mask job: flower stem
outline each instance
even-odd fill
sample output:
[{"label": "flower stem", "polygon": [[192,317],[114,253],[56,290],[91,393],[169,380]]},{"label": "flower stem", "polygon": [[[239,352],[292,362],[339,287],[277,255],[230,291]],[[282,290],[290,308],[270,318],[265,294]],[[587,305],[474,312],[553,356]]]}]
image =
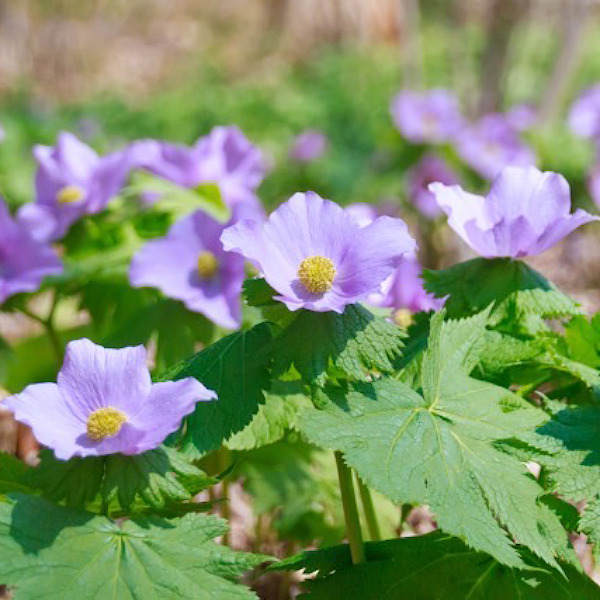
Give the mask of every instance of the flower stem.
[{"label": "flower stem", "polygon": [[356,499],[355,495],[351,470],[344,462],[342,455],[339,451],[335,451],[335,456],[342,501],[346,525],[348,542],[349,542],[352,560],[353,564],[365,562],[365,554]]},{"label": "flower stem", "polygon": [[58,300],[55,295],[49,314],[46,318],[40,316],[34,313],[24,306],[19,309],[21,313],[40,324],[44,328],[54,355],[58,369],[62,366],[64,355],[64,350],[58,333],[54,325],[54,316]]},{"label": "flower stem", "polygon": [[379,525],[375,511],[372,497],[370,489],[367,486],[357,474],[357,482],[368,530],[371,541],[379,541],[382,539]]}]

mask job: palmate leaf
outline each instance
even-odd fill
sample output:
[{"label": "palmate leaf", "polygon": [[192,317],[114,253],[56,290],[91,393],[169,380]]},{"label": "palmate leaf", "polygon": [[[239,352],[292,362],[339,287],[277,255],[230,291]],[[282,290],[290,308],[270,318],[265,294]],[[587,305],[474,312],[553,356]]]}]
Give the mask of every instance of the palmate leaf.
[{"label": "palmate leaf", "polygon": [[179,379],[187,377],[194,377],[217,394],[219,400],[198,403],[194,412],[186,419],[181,441],[186,449],[196,451],[203,454],[219,448],[223,442],[248,425],[264,401],[264,391],[269,388],[270,380],[268,366],[270,359],[268,349],[272,339],[272,326],[266,323],[262,323],[247,331],[237,332],[222,339],[164,375],[162,379]]},{"label": "palmate leaf", "polygon": [[226,445],[230,450],[250,450],[274,443],[282,439],[287,431],[294,428],[298,413],[302,408],[310,405],[310,401],[304,393],[301,385],[296,381],[277,381],[272,384],[270,391],[266,392],[266,402],[260,406],[258,411],[250,423],[242,430],[227,440]]},{"label": "palmate leaf", "polygon": [[492,304],[494,308],[490,318],[492,323],[508,330],[524,330],[529,332],[543,326],[537,319],[542,318],[554,318],[582,314],[577,305],[540,274],[521,261],[503,258],[491,259],[477,258],[453,266],[444,270],[424,272],[425,287],[437,297],[442,298],[449,295],[445,305],[449,317],[454,318],[466,317],[483,310]]},{"label": "palmate leaf", "polygon": [[43,451],[40,465],[31,471],[29,481],[34,488],[40,490],[46,497],[71,507],[82,508],[101,504],[109,510],[135,511],[145,506],[159,510],[171,504],[191,501],[195,494],[216,482],[174,450],[162,447],[138,455],[127,456],[118,454],[101,457],[73,458],[68,461],[56,460],[50,451]]},{"label": "palmate leaf", "polygon": [[253,592],[235,583],[242,573],[265,561],[266,557],[232,551],[211,541],[226,531],[227,523],[213,516],[190,514],[180,519],[136,518],[118,525],[109,519],[89,513],[59,507],[44,499],[15,494],[13,503],[0,504],[0,581],[14,588],[14,600],[97,600],[243,600],[257,598]]},{"label": "palmate leaf", "polygon": [[273,343],[273,369],[275,376],[282,375],[293,366],[307,383],[324,384],[330,371],[341,373],[350,379],[363,380],[369,379],[369,373],[374,370],[388,374],[394,370],[393,360],[400,355],[403,345],[404,332],[400,328],[373,314],[361,305],[357,304],[348,306],[342,315],[332,312],[320,313],[302,310],[298,311],[297,317],[278,334]]},{"label": "palmate leaf", "polygon": [[339,597],[348,600],[362,600],[369,598],[380,600],[455,600],[459,599],[480,600],[507,600],[519,598],[530,600],[590,600],[599,598],[600,590],[593,581],[569,565],[563,565],[565,575],[544,569],[544,564],[530,556],[530,562],[540,568],[531,571],[517,570],[504,566],[489,556],[472,550],[458,539],[436,532],[422,536],[368,543],[365,546],[367,563],[353,566],[347,544],[303,553],[271,566],[272,570],[304,570],[308,573],[319,572],[316,579],[306,581],[303,586],[308,593],[299,597],[314,600],[328,600]]},{"label": "palmate leaf", "polygon": [[478,359],[477,345],[482,338],[487,313],[458,322],[443,322],[441,313],[433,318],[429,346],[423,358],[419,393],[399,381],[380,379],[368,384],[355,383],[347,388],[325,388],[331,400],[324,410],[308,409],[299,420],[299,429],[316,445],[341,451],[363,480],[398,504],[407,503],[428,504],[435,514],[440,528],[465,540],[471,547],[488,553],[504,564],[521,568],[523,562],[510,538],[517,539],[549,564],[556,565],[556,557],[572,557],[565,534],[556,515],[538,500],[543,491],[519,460],[496,447],[496,442],[533,430],[547,420],[547,415],[503,388],[468,377]]}]

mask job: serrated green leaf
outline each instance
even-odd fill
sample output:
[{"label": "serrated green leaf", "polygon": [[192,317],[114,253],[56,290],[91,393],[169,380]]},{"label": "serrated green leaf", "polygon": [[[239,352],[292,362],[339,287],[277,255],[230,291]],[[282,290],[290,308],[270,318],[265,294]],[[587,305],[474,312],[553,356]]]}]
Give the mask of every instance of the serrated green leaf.
[{"label": "serrated green leaf", "polygon": [[43,499],[17,495],[13,504],[0,504],[0,580],[14,588],[14,600],[38,600],[42,597],[48,600],[193,600],[239,600],[257,598],[253,592],[234,583],[242,573],[267,560],[262,556],[235,552],[226,547],[215,544],[212,540],[226,531],[227,523],[213,516],[191,514],[177,520],[170,521],[154,518],[135,518],[119,525],[104,517],[59,507]]},{"label": "serrated green leaf", "polygon": [[174,503],[191,501],[195,494],[216,482],[174,450],[162,447],[141,454],[129,456],[118,454],[99,457],[73,458],[67,461],[56,460],[48,449],[42,452],[40,465],[31,471],[30,480],[33,487],[42,491],[44,496],[57,502],[64,502],[68,507],[82,508],[102,505],[111,512],[122,510],[138,512],[144,506],[161,509]]},{"label": "serrated green leaf", "polygon": [[0,495],[15,492],[31,493],[32,489],[29,483],[29,479],[31,475],[32,468],[30,467],[13,455],[0,451]]},{"label": "serrated green leaf", "polygon": [[304,570],[308,573],[319,572],[317,577],[304,583],[307,594],[299,597],[314,600],[328,600],[339,597],[349,600],[363,600],[370,598],[381,600],[506,600],[520,598],[530,600],[590,600],[599,598],[600,591],[594,582],[571,566],[564,565],[565,575],[546,569],[542,563],[529,556],[530,562],[539,568],[527,571],[508,568],[487,555],[472,550],[458,539],[436,532],[424,536],[365,543],[367,563],[353,566],[347,545],[303,553],[271,566],[272,570]]},{"label": "serrated green leaf", "polygon": [[208,476],[175,451],[167,448],[158,448],[136,456],[127,456],[118,454],[107,456],[105,462],[105,473],[100,492],[105,503],[109,503],[115,498],[123,509],[129,509],[138,501],[154,508],[163,508],[168,504],[189,501],[200,491],[218,482],[216,479]]},{"label": "serrated green leaf", "polygon": [[226,445],[230,450],[250,450],[274,443],[282,439],[287,431],[295,427],[296,419],[300,409],[310,405],[310,401],[304,393],[298,382],[292,382],[276,381],[272,386],[270,391],[265,394],[266,399],[264,404],[260,406],[258,411],[250,423],[242,430],[227,440]]},{"label": "serrated green leaf", "polygon": [[217,401],[197,404],[194,413],[186,418],[184,431],[181,440],[187,449],[195,448],[199,453],[203,454],[219,448],[223,442],[248,425],[264,401],[264,392],[270,385],[268,366],[270,359],[268,349],[272,339],[272,327],[268,324],[262,323],[249,330],[235,333],[224,338],[202,351],[192,358],[164,375],[164,379],[196,378],[209,389],[215,391],[218,397]]},{"label": "serrated green leaf", "polygon": [[314,444],[343,452],[347,461],[367,484],[399,503],[429,504],[441,529],[462,538],[475,549],[487,552],[508,566],[524,566],[510,538],[516,538],[551,565],[556,565],[556,556],[572,558],[561,523],[548,507],[537,501],[544,490],[527,473],[524,464],[495,446],[498,441],[516,436],[520,432],[530,432],[547,420],[547,415],[503,388],[468,377],[478,360],[477,346],[481,341],[487,313],[458,322],[444,321],[442,312],[433,319],[429,347],[424,354],[419,394],[401,382],[382,378],[370,384],[352,384],[349,389],[325,388],[331,401],[324,410],[308,409],[299,421],[299,427]]},{"label": "serrated green leaf", "polygon": [[405,333],[398,327],[381,318],[376,317],[365,308],[357,304],[348,306],[342,315],[332,312],[322,313],[300,310],[297,316],[275,339],[273,345],[273,369],[275,376],[282,375],[294,366],[305,382],[323,385],[327,379],[329,371],[339,372],[352,379],[367,380],[373,370],[388,373],[393,372],[393,361],[401,352]]},{"label": "serrated green leaf", "polygon": [[539,328],[541,324],[532,322],[531,317],[552,318],[581,314],[579,307],[541,275],[522,261],[502,258],[491,259],[477,258],[453,266],[444,270],[424,272],[425,287],[437,297],[442,298],[449,295],[445,307],[450,318],[460,318],[469,316],[493,305],[491,323],[507,331],[525,331],[529,334],[532,329]]}]

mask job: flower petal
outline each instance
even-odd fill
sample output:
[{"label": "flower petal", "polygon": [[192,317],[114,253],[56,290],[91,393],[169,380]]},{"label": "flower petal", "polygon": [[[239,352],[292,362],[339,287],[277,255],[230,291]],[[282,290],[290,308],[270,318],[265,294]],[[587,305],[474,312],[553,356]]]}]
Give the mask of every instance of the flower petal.
[{"label": "flower petal", "polygon": [[77,438],[86,432],[86,421],[72,411],[69,401],[61,392],[58,385],[52,383],[44,383],[27,386],[21,393],[7,398],[3,401],[6,407],[14,413],[16,420],[32,428],[34,436],[40,443],[53,449],[57,458],[67,460],[77,453]]},{"label": "flower petal", "polygon": [[146,361],[146,349],[142,346],[130,347],[119,349],[109,349],[96,345],[86,338],[68,343],[62,368],[59,372],[57,382],[62,394],[70,401],[73,412],[81,419],[85,421],[93,411],[103,407],[110,406],[122,410],[127,416],[136,413],[149,395],[151,388],[151,380]]},{"label": "flower petal", "polygon": [[199,382],[192,378],[186,378],[181,380],[157,383],[153,385],[150,395],[137,413],[131,417],[130,422],[137,430],[142,431],[143,435],[137,443],[135,449],[131,449],[129,453],[143,452],[156,447],[162,443],[167,436],[178,429],[184,416],[190,414],[194,409],[197,402],[202,401],[213,400],[217,398],[215,393],[207,389]]}]

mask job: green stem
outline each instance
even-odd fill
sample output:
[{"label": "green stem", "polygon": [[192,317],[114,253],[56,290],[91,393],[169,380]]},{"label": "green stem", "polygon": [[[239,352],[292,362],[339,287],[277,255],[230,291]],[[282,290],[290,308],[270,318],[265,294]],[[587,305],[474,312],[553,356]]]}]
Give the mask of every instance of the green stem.
[{"label": "green stem", "polygon": [[365,554],[356,499],[354,489],[351,470],[344,462],[342,455],[339,451],[335,451],[335,455],[340,489],[347,531],[347,536],[350,548],[353,565],[365,562]]},{"label": "green stem", "polygon": [[[223,537],[223,545],[229,545],[231,537],[231,514],[229,498],[229,478],[232,473],[228,473],[221,481],[221,492],[220,513],[222,518],[228,522],[229,528]],[[218,452],[219,471],[222,473],[229,467],[231,457],[230,452],[224,445]]]},{"label": "green stem", "polygon": [[379,541],[382,539],[379,525],[375,511],[372,496],[370,490],[357,474],[358,487],[369,534],[371,541]]},{"label": "green stem", "polygon": [[49,314],[47,318],[44,318],[34,313],[24,306],[19,309],[21,313],[40,324],[44,328],[57,363],[59,370],[62,365],[64,354],[63,346],[56,329],[54,325],[54,315],[56,310],[57,298],[55,297]]}]

